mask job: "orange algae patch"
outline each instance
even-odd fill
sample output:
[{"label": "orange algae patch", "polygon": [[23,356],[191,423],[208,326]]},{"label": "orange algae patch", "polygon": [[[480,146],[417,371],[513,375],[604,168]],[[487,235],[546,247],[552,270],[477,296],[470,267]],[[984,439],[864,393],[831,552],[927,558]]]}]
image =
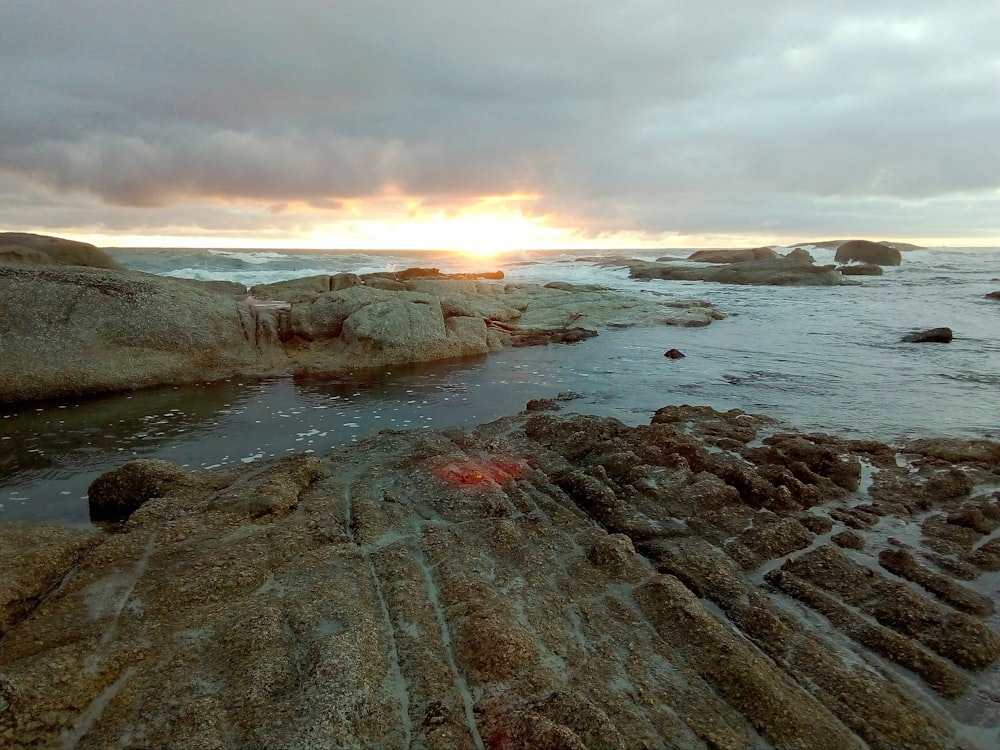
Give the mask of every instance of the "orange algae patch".
[{"label": "orange algae patch", "polygon": [[521,477],[525,467],[522,461],[507,457],[489,457],[487,458],[467,458],[445,462],[432,468],[431,472],[440,479],[450,484],[471,486],[495,483],[499,484]]}]

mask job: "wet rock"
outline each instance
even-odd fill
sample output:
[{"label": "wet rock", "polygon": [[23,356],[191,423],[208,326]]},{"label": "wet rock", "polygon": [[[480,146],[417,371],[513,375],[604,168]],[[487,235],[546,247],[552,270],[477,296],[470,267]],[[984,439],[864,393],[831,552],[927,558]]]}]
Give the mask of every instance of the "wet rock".
[{"label": "wet rock", "polygon": [[558,329],[544,329],[540,328],[516,330],[509,331],[511,345],[516,347],[527,346],[534,346],[563,343],[577,343],[599,335],[595,331],[579,327]]},{"label": "wet rock", "polygon": [[939,327],[909,334],[900,339],[901,342],[916,343],[950,343],[953,339],[953,333],[951,329],[946,327]]},{"label": "wet rock", "polygon": [[525,410],[530,412],[545,411],[556,411],[562,408],[559,402],[553,399],[532,399],[527,402]]},{"label": "wet rock", "polygon": [[682,352],[676,349],[671,349],[666,351],[664,355],[666,358],[673,359],[678,359],[685,358],[685,356]]},{"label": "wet rock", "polygon": [[873,242],[865,240],[851,240],[840,244],[835,255],[835,262],[846,263],[854,261],[882,266],[888,265],[897,266],[901,264],[902,256],[899,250],[889,244]]},{"label": "wet rock", "polygon": [[874,264],[865,263],[861,264],[842,266],[837,268],[838,272],[844,275],[857,276],[880,276],[884,273],[882,267]]},{"label": "wet rock", "polygon": [[758,247],[760,248],[730,250],[724,249],[714,249],[697,251],[688,256],[688,260],[715,263],[729,263],[768,260],[774,260],[780,256],[771,247]]},{"label": "wet rock", "polygon": [[840,547],[860,551],[864,549],[865,545],[864,537],[852,530],[844,530],[832,536],[832,541]]},{"label": "wet rock", "polygon": [[[611,418],[524,413],[470,430],[386,432],[320,456],[306,455],[165,481],[116,533],[44,531],[23,536],[32,527],[0,525],[0,612],[8,618],[0,656],[0,735],[8,744],[117,746],[123,737],[142,747],[714,747],[963,748],[955,730],[988,691],[1000,654],[990,600],[964,584],[1000,560],[1000,543],[991,537],[1000,509],[993,494],[940,500],[938,509],[914,516],[903,502],[866,502],[863,486],[851,491],[855,461],[894,452],[884,445],[784,432],[759,440],[767,418],[700,407],[668,407],[651,424],[633,427]],[[947,468],[929,454],[908,454],[928,463],[912,474],[918,491],[937,473],[986,471],[967,461]],[[885,530],[921,523],[920,538],[885,544]],[[857,523],[852,531],[835,530],[831,520]],[[813,504],[804,510],[792,489]]]},{"label": "wet rock", "polygon": [[88,488],[88,502],[90,518],[95,522],[125,520],[148,500],[163,496],[187,481],[187,474],[180,466],[158,459],[138,459],[99,476]]},{"label": "wet rock", "polygon": [[985,296],[986,299],[995,300],[1000,300],[1000,290],[988,293]]}]

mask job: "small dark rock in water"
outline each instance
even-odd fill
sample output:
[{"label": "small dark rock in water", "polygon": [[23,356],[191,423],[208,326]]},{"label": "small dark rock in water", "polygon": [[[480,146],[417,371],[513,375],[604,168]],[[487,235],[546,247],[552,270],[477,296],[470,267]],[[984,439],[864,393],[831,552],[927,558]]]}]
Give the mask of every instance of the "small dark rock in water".
[{"label": "small dark rock in water", "polygon": [[526,410],[530,412],[559,410],[561,407],[556,400],[550,399],[535,399],[527,401]]},{"label": "small dark rock in water", "polygon": [[565,391],[557,394],[556,399],[558,401],[570,401],[579,399],[584,398],[584,394],[578,392],[572,391]]},{"label": "small dark rock in water", "polygon": [[847,275],[865,275],[878,276],[883,275],[883,269],[879,265],[863,263],[862,264],[842,266],[837,269],[840,274]]},{"label": "small dark rock in water", "polygon": [[685,358],[686,354],[685,356],[680,350],[674,348],[669,350],[665,352],[664,356],[670,359],[678,359]]},{"label": "small dark rock in water", "polygon": [[988,299],[1000,300],[1000,291],[996,291],[985,294],[985,298]]},{"label": "small dark rock in water", "polygon": [[904,336],[901,340],[902,342],[917,343],[948,343],[952,341],[953,337],[953,333],[951,329],[947,327],[939,327],[918,332]]}]

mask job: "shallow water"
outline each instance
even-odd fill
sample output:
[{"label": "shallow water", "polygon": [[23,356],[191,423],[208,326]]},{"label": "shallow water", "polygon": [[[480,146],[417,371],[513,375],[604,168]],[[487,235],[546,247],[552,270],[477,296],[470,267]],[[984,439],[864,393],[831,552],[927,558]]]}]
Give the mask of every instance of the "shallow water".
[{"label": "shallow water", "polygon": [[[893,441],[901,437],[932,434],[1000,438],[1000,303],[983,297],[1000,286],[1000,251],[917,251],[905,254],[903,265],[854,287],[739,287],[697,282],[633,282],[624,271],[575,261],[574,254],[525,254],[477,262],[480,270],[504,269],[509,281],[597,283],[663,299],[709,299],[731,317],[705,328],[638,328],[609,330],[580,344],[507,350],[483,359],[406,368],[323,382],[296,382],[289,378],[159,390],[89,401],[0,407],[0,519],[52,520],[72,524],[87,524],[86,487],[101,472],[139,456],[163,458],[193,468],[240,465],[300,450],[323,451],[384,429],[415,429],[476,424],[519,411],[528,400],[573,391],[582,396],[562,405],[568,410],[614,416],[634,424],[647,421],[656,407],[686,403],[767,413],[799,429]],[[260,283],[316,273],[434,265],[445,271],[473,270],[474,262],[448,254],[195,253],[164,250],[116,252],[119,259],[138,270]],[[955,329],[952,344],[901,344],[898,339],[908,331],[945,325]],[[668,360],[662,353],[673,347],[685,352],[686,359]],[[832,254],[813,251],[821,263]]]}]

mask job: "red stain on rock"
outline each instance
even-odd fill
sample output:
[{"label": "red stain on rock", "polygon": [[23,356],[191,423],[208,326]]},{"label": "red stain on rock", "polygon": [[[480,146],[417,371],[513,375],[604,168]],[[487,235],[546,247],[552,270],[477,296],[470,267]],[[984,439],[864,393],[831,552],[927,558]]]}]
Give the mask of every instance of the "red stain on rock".
[{"label": "red stain on rock", "polygon": [[524,469],[523,461],[508,457],[496,457],[480,458],[468,457],[437,465],[431,469],[432,473],[440,479],[451,484],[460,485],[480,485],[492,483],[500,484],[520,477]]}]

